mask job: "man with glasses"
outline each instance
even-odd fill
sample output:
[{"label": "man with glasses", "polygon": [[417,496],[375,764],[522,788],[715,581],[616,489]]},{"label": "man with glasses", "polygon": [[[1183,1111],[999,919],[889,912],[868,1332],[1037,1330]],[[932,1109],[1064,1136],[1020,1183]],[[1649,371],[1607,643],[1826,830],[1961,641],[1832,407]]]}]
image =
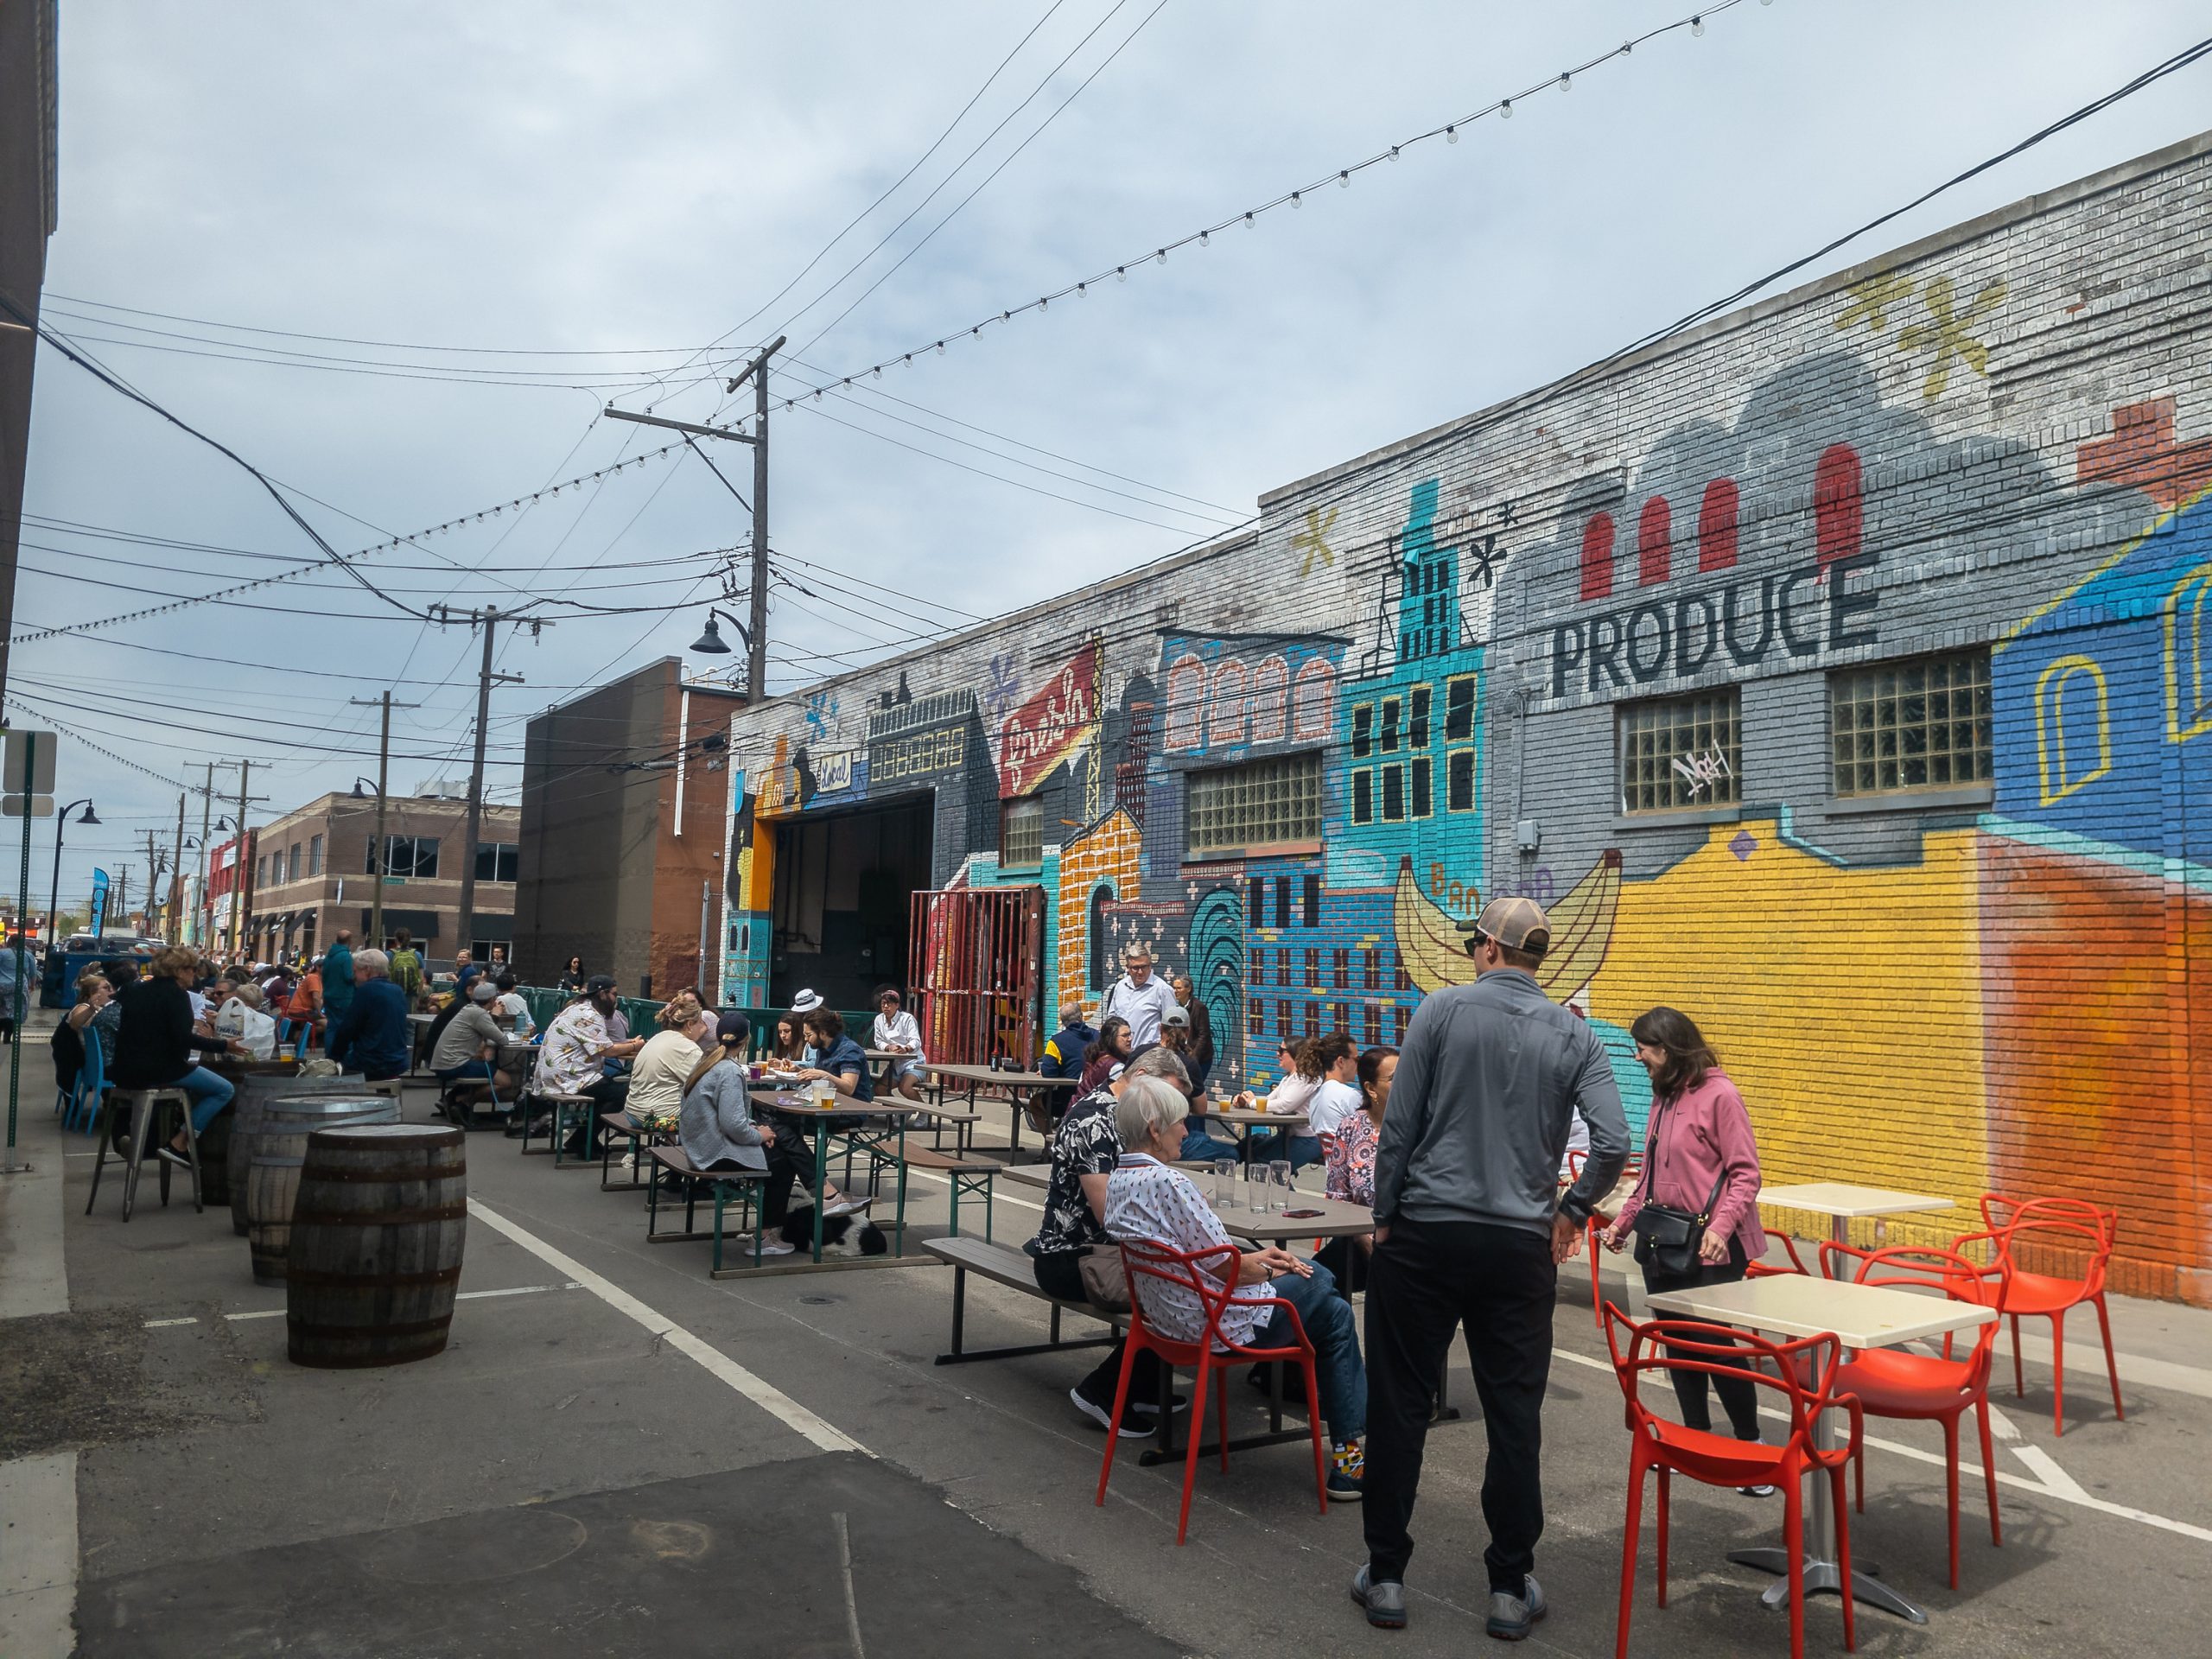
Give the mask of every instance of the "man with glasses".
[{"label": "man with glasses", "polygon": [[1102,1012],[1102,1019],[1118,1015],[1128,1023],[1133,1050],[1160,1041],[1162,1023],[1170,1010],[1179,1007],[1171,986],[1154,975],[1150,950],[1141,943],[1130,945],[1124,952],[1125,974],[1109,988]]},{"label": "man with glasses", "polygon": [[[1535,977],[1552,937],[1544,912],[1528,898],[1501,897],[1462,927],[1477,980],[1426,995],[1408,1028],[1377,1150],[1365,1325],[1370,1386],[1364,1529],[1370,1556],[1351,1586],[1371,1625],[1398,1629],[1407,1622],[1403,1574],[1414,1547],[1408,1530],[1436,1382],[1456,1329],[1464,1325],[1490,1448],[1482,1498],[1491,1540],[1484,1556],[1491,1589],[1485,1631],[1497,1639],[1522,1640],[1548,1610],[1532,1569],[1541,1528],[1541,1414],[1550,1363],[1557,1265],[1573,1254],[1590,1211],[1617,1180],[1629,1152],[1628,1126],[1605,1049],[1586,1020],[1550,1000]],[[1574,1115],[1588,1124],[1591,1147],[1580,1179],[1561,1199],[1556,1177]]]}]

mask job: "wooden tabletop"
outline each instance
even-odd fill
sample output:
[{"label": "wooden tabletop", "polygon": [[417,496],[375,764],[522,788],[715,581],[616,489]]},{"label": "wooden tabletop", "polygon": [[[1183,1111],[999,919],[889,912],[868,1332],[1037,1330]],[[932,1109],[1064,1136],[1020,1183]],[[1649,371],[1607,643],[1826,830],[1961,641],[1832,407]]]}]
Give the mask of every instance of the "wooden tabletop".
[{"label": "wooden tabletop", "polygon": [[1007,1165],[998,1171],[999,1179],[1043,1190],[1050,1186],[1052,1166],[1048,1162],[1037,1164]]},{"label": "wooden tabletop", "polygon": [[929,1109],[924,1103],[895,1097],[888,1102],[880,1098],[868,1103],[840,1096],[823,1105],[816,1105],[803,1096],[767,1090],[748,1090],[748,1099],[759,1106],[798,1116],[906,1116]]},{"label": "wooden tabletop", "polygon": [[1293,1129],[1302,1129],[1307,1126],[1308,1119],[1302,1114],[1207,1106],[1202,1109],[1194,1107],[1192,1113],[1192,1117],[1203,1116],[1235,1126],[1277,1126]]},{"label": "wooden tabletop", "polygon": [[1817,1182],[1794,1185],[1763,1186],[1757,1197],[1758,1203],[1846,1218],[1944,1211],[1956,1207],[1950,1198],[1834,1182]]},{"label": "wooden tabletop", "polygon": [[1275,1210],[1263,1214],[1240,1208],[1225,1209],[1215,1202],[1214,1211],[1226,1230],[1234,1236],[1264,1243],[1366,1234],[1374,1230],[1373,1213],[1368,1206],[1294,1191],[1290,1203],[1291,1211],[1320,1212],[1313,1215],[1294,1216]]},{"label": "wooden tabletop", "polygon": [[985,1065],[931,1063],[927,1069],[935,1075],[982,1084],[1027,1088],[1075,1088],[1078,1079],[1049,1077],[1037,1072],[998,1071]]},{"label": "wooden tabletop", "polygon": [[1850,1349],[1881,1347],[1983,1325],[1998,1317],[1990,1308],[1913,1292],[1804,1274],[1787,1274],[1650,1294],[1649,1306],[1663,1313],[1751,1328],[1792,1338],[1832,1332]]}]

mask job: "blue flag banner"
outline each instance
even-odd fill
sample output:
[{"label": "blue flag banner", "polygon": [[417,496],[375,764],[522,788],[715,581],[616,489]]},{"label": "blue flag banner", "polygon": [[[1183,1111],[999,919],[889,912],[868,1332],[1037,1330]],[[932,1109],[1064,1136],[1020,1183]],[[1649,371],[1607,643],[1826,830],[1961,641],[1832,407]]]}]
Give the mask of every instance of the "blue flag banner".
[{"label": "blue flag banner", "polygon": [[110,877],[105,870],[96,868],[94,871],[89,916],[86,931],[97,938],[102,933],[110,886]]}]

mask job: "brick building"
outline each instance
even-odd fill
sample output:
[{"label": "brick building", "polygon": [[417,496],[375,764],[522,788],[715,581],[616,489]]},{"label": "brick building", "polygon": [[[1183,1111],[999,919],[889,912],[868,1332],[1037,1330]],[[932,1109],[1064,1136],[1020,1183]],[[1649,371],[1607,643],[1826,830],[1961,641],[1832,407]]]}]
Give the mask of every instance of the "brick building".
[{"label": "brick building", "polygon": [[718,960],[709,946],[718,919],[728,807],[727,721],[745,699],[725,685],[683,678],[680,660],[668,657],[538,715],[527,726],[519,830],[524,876],[518,897],[515,959],[531,982],[551,985],[571,955],[582,956],[589,972],[613,974],[625,995],[659,996],[701,983],[703,941],[708,994]]},{"label": "brick building", "polygon": [[[853,952],[901,864],[874,852],[895,821],[933,887],[1040,889],[1045,922],[1031,1018],[1104,988],[1118,944],[1139,937],[1202,988],[1228,1079],[1264,1080],[1278,1035],[1343,1027],[1364,1041],[1394,1039],[1420,994],[1469,976],[1453,924],[1497,893],[1526,893],[1549,906],[1558,935],[1541,978],[1601,1033],[1638,1126],[1649,1102],[1625,1028],[1656,1002],[1694,1014],[1751,1102],[1770,1179],[1843,1179],[1951,1196],[1956,1216],[1888,1230],[1899,1241],[1967,1231],[1984,1190],[2078,1193],[2120,1210],[2118,1288],[2212,1301],[2212,372],[2201,344],[2212,308],[2212,134],[2012,207],[1268,494],[1258,527],[736,716],[726,980],[755,1001],[793,988],[782,963],[795,921]],[[910,958],[925,977],[959,974],[935,919]]]},{"label": "brick building", "polygon": [[[373,796],[332,793],[246,832],[242,858],[233,840],[210,849],[204,937],[225,955],[240,948],[231,934],[233,910],[238,914],[244,950],[257,961],[312,955],[341,927],[353,929],[356,944],[369,942],[377,861],[373,846],[378,803]],[[427,793],[387,798],[383,920],[385,939],[407,929],[434,964],[461,948],[456,933],[467,808],[465,798]],[[518,855],[518,810],[486,804],[481,810],[472,946],[482,957],[493,945],[511,946]]]}]

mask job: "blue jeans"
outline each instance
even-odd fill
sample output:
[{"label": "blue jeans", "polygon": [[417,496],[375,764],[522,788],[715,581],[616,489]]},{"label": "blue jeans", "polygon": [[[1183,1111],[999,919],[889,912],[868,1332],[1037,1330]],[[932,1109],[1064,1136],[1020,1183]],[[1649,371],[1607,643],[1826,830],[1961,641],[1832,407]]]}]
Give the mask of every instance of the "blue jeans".
[{"label": "blue jeans", "polygon": [[[1357,1321],[1349,1302],[1337,1293],[1335,1278],[1326,1268],[1316,1265],[1310,1278],[1289,1274],[1268,1281],[1268,1293],[1291,1303],[1314,1350],[1321,1408],[1331,1440],[1338,1442],[1363,1438],[1366,1432],[1367,1382],[1357,1332]],[[1255,1332],[1250,1345],[1262,1348],[1294,1345],[1288,1313],[1276,1306],[1267,1323]]]},{"label": "blue jeans", "polygon": [[1240,1160],[1240,1150],[1236,1141],[1215,1137],[1199,1126],[1203,1120],[1192,1118],[1180,1154],[1180,1160],[1186,1162],[1207,1162]]},{"label": "blue jeans", "polygon": [[196,1137],[232,1100],[235,1091],[232,1082],[204,1066],[197,1066],[165,1086],[184,1090],[192,1101],[191,1115],[194,1133]]},{"label": "blue jeans", "polygon": [[1251,1144],[1252,1161],[1262,1163],[1287,1159],[1291,1162],[1294,1173],[1323,1161],[1323,1153],[1318,1136],[1287,1135],[1279,1131],[1272,1131],[1263,1135],[1255,1136]]}]

